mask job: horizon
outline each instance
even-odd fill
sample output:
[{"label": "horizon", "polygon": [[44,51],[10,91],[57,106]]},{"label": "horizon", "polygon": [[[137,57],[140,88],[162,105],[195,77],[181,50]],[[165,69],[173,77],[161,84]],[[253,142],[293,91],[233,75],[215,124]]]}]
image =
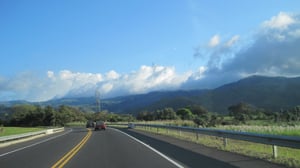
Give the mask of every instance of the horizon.
[{"label": "horizon", "polygon": [[132,0],[124,2],[120,1],[101,2],[97,1],[81,2],[72,2],[55,0],[50,2],[23,1],[6,1],[0,2],[0,19],[2,23],[0,44],[2,48],[0,54],[3,62],[0,68],[0,101],[21,100],[32,102],[46,101],[55,98],[74,96],[93,96],[98,90],[103,98],[146,93],[164,90],[170,91],[175,90],[210,89],[254,75],[291,77],[300,76],[300,32],[300,2],[266,1],[206,1],[187,0],[181,1],[138,1]]},{"label": "horizon", "polygon": [[[245,80],[251,78],[257,77],[270,78],[282,78],[291,79],[300,78],[300,74],[299,76],[288,77],[284,76],[270,76],[256,75],[253,75],[227,83],[225,83],[221,85],[214,88],[208,89],[203,88],[199,89],[186,89],[168,90],[156,90],[144,93],[130,94],[125,95],[121,95],[110,97],[100,98],[103,100],[107,100],[112,99],[125,97],[130,96],[145,95],[153,93],[172,92],[177,92],[182,91],[186,92],[193,91],[197,91],[212,90],[217,89],[224,86],[236,83],[240,81]],[[0,101],[0,103],[3,103],[23,101],[30,103],[44,103],[50,101],[64,99],[75,99],[90,98],[95,97],[95,95],[91,95],[89,96],[84,96],[80,97],[75,96],[65,97],[55,97],[51,99],[43,101],[29,101],[20,99],[18,100]]]}]

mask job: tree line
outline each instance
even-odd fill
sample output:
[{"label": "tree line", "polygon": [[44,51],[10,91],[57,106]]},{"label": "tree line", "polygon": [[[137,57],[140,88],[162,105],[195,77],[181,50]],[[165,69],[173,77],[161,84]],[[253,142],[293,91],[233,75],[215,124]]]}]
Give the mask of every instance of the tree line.
[{"label": "tree line", "polygon": [[108,111],[96,112],[83,112],[80,108],[62,105],[58,107],[47,106],[43,107],[36,105],[32,105],[26,104],[24,105],[16,105],[11,107],[7,107],[3,105],[0,105],[0,125],[11,126],[33,127],[38,126],[63,126],[71,122],[86,122],[87,120],[91,120],[95,121],[99,120],[115,122],[120,121],[133,121],[134,119],[133,115],[123,114],[119,114],[109,113]]},{"label": "tree line", "polygon": [[39,126],[63,126],[67,123],[70,122],[79,121],[84,121],[85,117],[83,113],[81,112],[76,108],[62,105],[56,108],[55,108],[51,106],[42,107],[38,105],[32,105],[26,104],[24,105],[17,105],[10,107],[1,106],[0,109],[1,114],[0,119],[1,124],[3,124],[9,126],[22,126],[26,127],[26,126],[30,127]]},{"label": "tree line", "polygon": [[274,112],[266,110],[262,108],[258,108],[250,104],[242,102],[238,103],[238,104],[228,107],[229,115],[233,117],[236,121],[244,123],[249,120],[267,120],[277,122],[296,122],[300,121],[300,106],[296,106],[288,109],[282,109],[278,112]]},{"label": "tree line", "polygon": [[213,126],[221,124],[224,122],[224,117],[210,112],[202,106],[198,105],[193,105],[175,110],[172,108],[166,108],[160,109],[153,111],[147,112],[149,111],[143,111],[137,114],[137,120],[151,121],[156,120],[189,120],[193,121],[196,125],[204,127]]},{"label": "tree line", "polygon": [[0,125],[11,126],[22,126],[26,127],[43,126],[63,126],[68,123],[73,122],[85,122],[89,120],[95,121],[100,120],[112,122],[129,122],[137,120],[143,121],[166,120],[189,120],[194,122],[197,126],[206,127],[212,127],[218,125],[228,125],[245,123],[250,120],[266,120],[276,122],[296,122],[300,121],[300,106],[297,106],[277,112],[273,112],[260,108],[259,108],[247,103],[242,102],[228,107],[228,115],[221,115],[216,113],[210,112],[202,106],[198,105],[192,105],[174,110],[172,107],[168,107],[151,111],[147,111],[145,110],[140,112],[135,116],[128,114],[117,114],[106,111],[96,112],[91,111],[89,112],[84,111],[80,108],[62,105],[57,107],[47,106],[43,107],[38,105],[31,105],[27,104],[8,107],[0,104]]},{"label": "tree line", "polygon": [[202,106],[196,105],[189,106],[175,110],[171,108],[166,108],[153,111],[143,111],[137,114],[137,120],[151,121],[156,120],[175,120],[179,119],[184,120],[190,120],[194,122],[197,126],[206,127],[213,127],[217,125],[231,125],[244,124],[248,121],[253,120],[264,120],[276,122],[296,122],[300,121],[300,105],[289,109],[283,110],[278,111],[280,112],[274,112],[266,110],[262,108],[258,108],[248,103],[241,102],[234,105],[228,106],[228,115],[223,115],[211,112],[210,112]]}]

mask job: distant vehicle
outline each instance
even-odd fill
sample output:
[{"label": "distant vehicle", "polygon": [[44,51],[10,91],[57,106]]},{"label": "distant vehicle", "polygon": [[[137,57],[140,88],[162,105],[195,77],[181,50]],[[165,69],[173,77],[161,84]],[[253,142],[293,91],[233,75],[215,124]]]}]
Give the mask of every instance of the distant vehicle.
[{"label": "distant vehicle", "polygon": [[136,128],[135,127],[134,123],[128,123],[128,128],[132,129]]},{"label": "distant vehicle", "polygon": [[95,125],[95,131],[98,130],[106,130],[106,126],[104,121],[97,121]]},{"label": "distant vehicle", "polygon": [[87,120],[86,127],[87,128],[94,128],[95,126],[95,122],[90,120],[88,122]]}]

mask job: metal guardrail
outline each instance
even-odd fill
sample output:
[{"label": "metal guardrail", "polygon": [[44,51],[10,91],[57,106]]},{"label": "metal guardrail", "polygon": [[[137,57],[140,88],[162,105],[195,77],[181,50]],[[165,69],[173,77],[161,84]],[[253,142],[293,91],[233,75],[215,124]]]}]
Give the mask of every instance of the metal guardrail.
[{"label": "metal guardrail", "polygon": [[21,139],[35,136],[45,134],[49,134],[64,130],[64,128],[58,128],[54,129],[50,129],[39,131],[26,133],[20,134],[15,135],[5,136],[0,137],[0,143],[8,142],[9,141],[17,140]]},{"label": "metal guardrail", "polygon": [[[273,155],[275,159],[277,156],[277,146],[287,147],[292,148],[300,149],[300,137],[288,136],[284,136],[265,134],[261,134],[245,132],[223,130],[204,128],[180,127],[178,126],[158,125],[152,124],[134,124],[136,128],[137,127],[146,127],[159,128],[175,130],[187,132],[191,132],[197,134],[201,134],[219,137],[223,138],[224,145],[226,148],[227,142],[227,138],[232,139],[247,141],[251,142],[265,144],[274,146],[273,147]],[[126,124],[116,124],[118,125],[128,125]],[[158,133],[158,128],[157,131]]]}]

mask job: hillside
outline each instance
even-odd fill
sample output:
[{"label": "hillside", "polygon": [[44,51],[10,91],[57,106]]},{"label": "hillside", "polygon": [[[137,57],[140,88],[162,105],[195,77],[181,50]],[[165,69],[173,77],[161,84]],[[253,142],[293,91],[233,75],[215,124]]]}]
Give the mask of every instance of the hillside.
[{"label": "hillside", "polygon": [[[210,111],[221,113],[228,113],[228,107],[234,104],[241,102],[249,103],[259,108],[263,108],[272,111],[278,111],[281,109],[286,109],[300,104],[300,77],[295,78],[275,77],[252,76],[247,78],[228,84],[222,86],[215,89],[209,90],[176,91],[170,92],[157,92],[141,95],[121,97],[117,100],[121,103],[115,105],[111,110],[118,112],[135,113],[143,110],[147,110],[149,111],[166,107],[172,107],[175,109],[194,104],[202,105]],[[112,99],[113,102],[116,99]]]},{"label": "hillside", "polygon": [[[124,96],[108,99],[101,100],[101,107],[112,112],[121,113],[128,113],[135,114],[143,110],[147,110],[150,111],[167,107],[171,107],[176,109],[194,104],[202,105],[210,111],[221,113],[228,113],[227,108],[232,105],[241,102],[249,103],[257,107],[267,109],[271,111],[278,111],[281,109],[286,109],[300,104],[300,77],[295,78],[275,77],[253,76],[231,83],[222,86],[211,90],[194,90],[186,91],[182,90],[176,91],[165,91],[153,92],[146,94]],[[87,97],[85,98],[65,98],[52,100],[38,104],[45,105],[59,106],[63,104],[67,105],[76,106],[87,109],[94,110],[96,109],[95,97]],[[17,101],[4,104],[9,104],[19,103],[23,101]]]},{"label": "hillside", "polygon": [[223,113],[227,112],[228,106],[242,102],[246,102],[258,107],[268,109],[273,111],[277,111],[295,106],[300,104],[300,78],[268,77],[257,76],[253,76],[230,84],[224,85],[209,92],[201,97],[201,101],[205,107],[212,111]]}]

